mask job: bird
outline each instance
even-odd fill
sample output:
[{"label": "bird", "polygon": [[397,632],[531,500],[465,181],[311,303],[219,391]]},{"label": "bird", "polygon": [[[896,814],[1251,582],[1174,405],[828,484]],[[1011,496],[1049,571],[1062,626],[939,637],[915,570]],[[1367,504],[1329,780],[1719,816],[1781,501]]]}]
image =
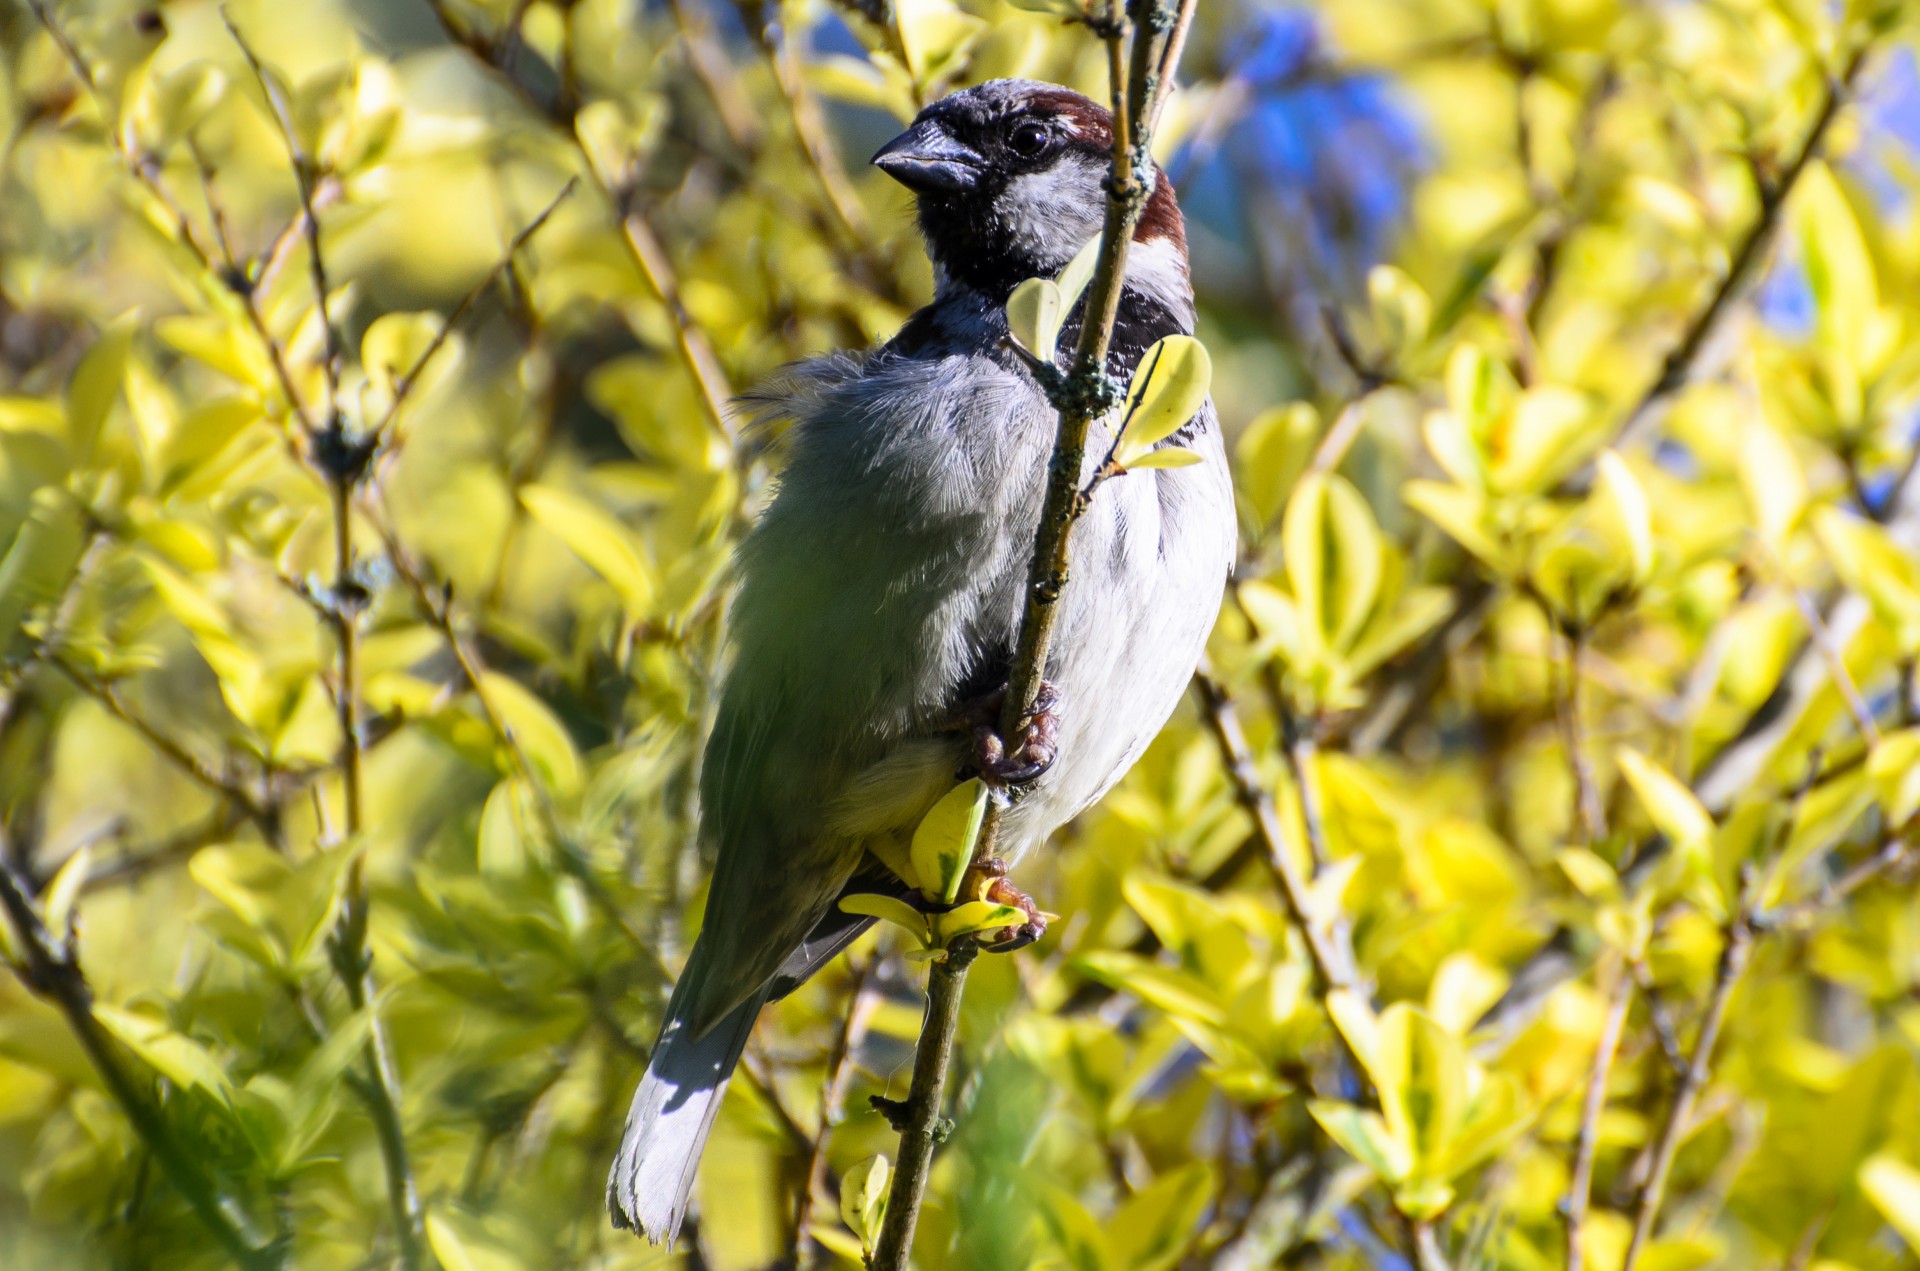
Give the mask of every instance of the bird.
[{"label": "bird", "polygon": [[[963,777],[976,774],[1010,792],[998,849],[1011,864],[1097,800],[1134,764],[1177,707],[1216,618],[1235,552],[1237,520],[1220,424],[1210,398],[1164,445],[1189,447],[1200,462],[1131,472],[1102,484],[1073,529],[1043,693],[1019,734],[1002,744],[988,724],[1006,691],[1059,417],[1038,377],[1011,345],[1005,303],[1024,279],[1055,276],[1102,228],[1113,126],[1107,109],[1064,86],[996,79],[933,101],[871,163],[912,192],[935,283],[933,298],[879,348],[801,362],[749,396],[753,413],[784,424],[785,465],[770,501],[737,550],[726,669],[701,770],[701,835],[716,853],[705,913],[629,1112],[607,1188],[612,1223],[670,1246],[685,1219],[697,1165],[730,1076],[761,1008],[803,982],[872,922],[837,910],[852,892],[905,892],[883,860],[901,858],[921,817]],[[1131,243],[1106,372],[1125,382],[1156,340],[1194,332],[1195,312],[1183,222],[1172,186],[1158,169]],[[1112,445],[1112,421],[1097,421],[1090,436],[1087,476]],[[1057,365],[1066,367],[1082,318],[1076,309],[1063,328]],[[1011,887],[1031,918],[1006,943],[1033,939],[1043,917]]]}]

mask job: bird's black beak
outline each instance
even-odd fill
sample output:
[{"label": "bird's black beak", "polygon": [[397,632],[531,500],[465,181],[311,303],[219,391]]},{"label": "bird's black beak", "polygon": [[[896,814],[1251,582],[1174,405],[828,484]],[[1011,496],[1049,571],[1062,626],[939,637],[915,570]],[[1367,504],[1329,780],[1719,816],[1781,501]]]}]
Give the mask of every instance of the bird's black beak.
[{"label": "bird's black beak", "polygon": [[871,160],[874,165],[916,192],[955,192],[974,188],[986,163],[981,155],[954,139],[936,121],[923,119],[882,148]]}]

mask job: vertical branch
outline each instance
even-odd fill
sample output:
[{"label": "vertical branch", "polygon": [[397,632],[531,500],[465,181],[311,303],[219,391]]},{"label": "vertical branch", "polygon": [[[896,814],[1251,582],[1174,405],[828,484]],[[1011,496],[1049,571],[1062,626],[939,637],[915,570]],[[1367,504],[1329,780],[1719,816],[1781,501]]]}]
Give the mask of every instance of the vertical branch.
[{"label": "vertical branch", "polygon": [[1584,1227],[1590,1204],[1592,1174],[1598,1142],[1599,1121],[1605,1105],[1607,1085],[1633,996],[1634,980],[1624,964],[1618,968],[1611,999],[1596,1048],[1583,1103],[1565,1211],[1566,1225],[1566,1271],[1582,1271]]},{"label": "vertical branch", "polygon": [[871,1271],[905,1271],[930,1171],[934,1146],[947,1136],[940,1114],[952,1052],[957,1035],[961,997],[968,968],[977,955],[977,944],[963,939],[950,947],[944,960],[934,963],[930,972],[925,1022],[917,1047],[910,1094],[900,1127],[900,1145],[883,1226],[870,1263]]},{"label": "vertical branch", "polygon": [[[1108,0],[1099,29],[1107,47],[1112,118],[1112,146],[1100,246],[1071,370],[1048,388],[1059,419],[1030,566],[1026,598],[1006,691],[1002,736],[1017,736],[1034,709],[1043,683],[1061,596],[1067,582],[1069,536],[1087,501],[1080,485],[1091,424],[1119,400],[1119,387],[1105,370],[1125,277],[1126,258],[1155,177],[1149,150],[1152,127],[1171,87],[1175,62],[1198,0],[1136,0],[1124,14],[1119,0]],[[967,936],[953,944],[930,972],[929,997],[906,1109],[900,1120],[901,1145],[882,1229],[871,1266],[876,1271],[904,1271],[927,1182],[966,974],[978,948]],[[979,836],[979,854],[993,854],[1006,804],[992,800]]]},{"label": "vertical branch", "polygon": [[311,285],[323,334],[323,374],[327,395],[325,421],[309,434],[308,464],[328,488],[333,522],[334,572],[324,612],[334,630],[337,653],[335,693],[347,847],[354,854],[346,870],[340,919],[329,941],[331,961],[353,1011],[369,1014],[368,1034],[361,1050],[366,1079],[359,1085],[377,1136],[401,1266],[410,1271],[423,1267],[423,1215],[402,1120],[400,1083],[389,1036],[373,1003],[377,994],[368,944],[369,908],[360,839],[365,829],[362,743],[358,702],[358,623],[368,592],[354,575],[352,512],[355,491],[369,470],[374,446],[363,438],[349,437],[338,397],[343,354],[329,306],[330,281],[322,246],[322,228],[314,202],[315,164],[300,142],[290,106],[272,76],[224,9],[222,19],[258,81],[288,154],[300,198]]}]

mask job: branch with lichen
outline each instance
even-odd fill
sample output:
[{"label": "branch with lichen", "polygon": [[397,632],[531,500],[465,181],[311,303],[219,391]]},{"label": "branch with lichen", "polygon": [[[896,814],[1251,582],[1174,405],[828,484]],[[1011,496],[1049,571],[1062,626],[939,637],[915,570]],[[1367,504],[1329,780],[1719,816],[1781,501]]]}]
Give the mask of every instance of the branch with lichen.
[{"label": "branch with lichen", "polygon": [[[1109,0],[1103,17],[1094,25],[1107,49],[1112,123],[1112,151],[1098,257],[1085,300],[1085,315],[1070,369],[1049,386],[1059,418],[1001,722],[1002,737],[1018,737],[1037,707],[1067,574],[1070,534],[1088,500],[1080,482],[1092,423],[1119,402],[1120,391],[1106,369],[1132,239],[1155,180],[1149,146],[1198,0],[1135,0],[1123,11],[1119,0]],[[883,1222],[870,1264],[874,1271],[905,1271],[937,1142],[944,1137],[941,1110],[967,972],[979,947],[971,936],[961,936],[930,970],[927,1006],[908,1096],[894,1120],[901,1139]],[[977,841],[980,859],[993,855],[1006,805],[991,801]]]}]

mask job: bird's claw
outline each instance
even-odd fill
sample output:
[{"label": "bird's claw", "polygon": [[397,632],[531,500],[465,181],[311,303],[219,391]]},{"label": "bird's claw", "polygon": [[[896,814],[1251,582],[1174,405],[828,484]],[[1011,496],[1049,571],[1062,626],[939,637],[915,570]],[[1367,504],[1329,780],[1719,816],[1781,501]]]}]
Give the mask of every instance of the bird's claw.
[{"label": "bird's claw", "polygon": [[985,951],[995,953],[1009,953],[1033,944],[1046,933],[1049,916],[1029,897],[1012,884],[1007,876],[1008,866],[1005,860],[997,857],[987,857],[975,863],[974,868],[988,880],[983,892],[984,898],[990,902],[1017,908],[1026,916],[1026,922],[1001,928],[980,942],[980,947]]},{"label": "bird's claw", "polygon": [[[1060,696],[1052,685],[1043,681],[1035,698],[1032,709],[1020,726],[1017,744],[1009,749],[992,719],[998,714],[998,704],[994,705],[994,715],[981,719],[977,713],[970,723],[975,745],[975,765],[981,778],[990,785],[1001,788],[1029,783],[1045,773],[1053,764],[1057,751],[1058,719],[1054,712]],[[982,700],[981,705],[1004,699],[1005,690]]]}]

